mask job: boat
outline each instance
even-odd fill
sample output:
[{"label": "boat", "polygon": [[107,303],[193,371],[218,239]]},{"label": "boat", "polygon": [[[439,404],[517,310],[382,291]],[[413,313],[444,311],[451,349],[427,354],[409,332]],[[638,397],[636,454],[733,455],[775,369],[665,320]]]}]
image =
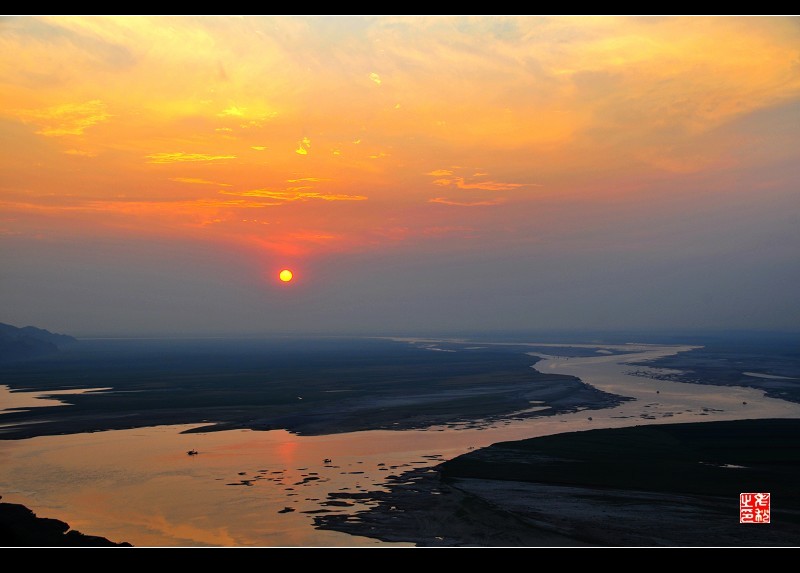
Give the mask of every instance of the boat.
[{"label": "boat", "polygon": [[199,452],[196,450],[192,449],[187,451],[187,455],[191,456],[198,455]]}]

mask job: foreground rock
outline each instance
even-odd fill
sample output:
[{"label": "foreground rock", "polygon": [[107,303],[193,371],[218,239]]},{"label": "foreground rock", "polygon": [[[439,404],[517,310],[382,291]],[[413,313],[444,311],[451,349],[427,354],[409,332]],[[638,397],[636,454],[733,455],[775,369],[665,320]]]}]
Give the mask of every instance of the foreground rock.
[{"label": "foreground rock", "polygon": [[9,547],[132,547],[129,543],[115,543],[103,537],[87,535],[75,530],[71,530],[68,524],[59,520],[46,518],[39,518],[28,508],[20,504],[0,503],[0,546]]}]

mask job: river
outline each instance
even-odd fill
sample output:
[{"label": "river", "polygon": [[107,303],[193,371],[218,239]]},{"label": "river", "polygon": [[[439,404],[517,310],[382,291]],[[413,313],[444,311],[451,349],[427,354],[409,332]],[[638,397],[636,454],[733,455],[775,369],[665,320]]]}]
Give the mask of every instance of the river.
[{"label": "river", "polygon": [[[521,420],[507,420],[478,428],[433,427],[423,431],[368,431],[319,436],[298,436],[285,431],[234,431],[182,434],[189,426],[168,426],[0,441],[0,490],[4,501],[27,505],[41,517],[59,518],[84,533],[143,546],[386,546],[386,542],[313,528],[313,516],[325,511],[352,512],[370,505],[369,501],[350,507],[328,503],[327,493],[342,491],[370,491],[382,488],[386,477],[412,468],[428,466],[492,443],[571,431],[657,423],[698,422],[749,418],[800,418],[800,405],[765,397],[761,391],[743,387],[723,387],[662,381],[628,374],[647,367],[627,364],[690,350],[692,346],[632,345],[580,345],[596,349],[597,356],[581,358],[546,355],[535,366],[538,371],[573,375],[604,391],[634,398],[617,407]],[[36,402],[0,386],[0,403],[33,407]],[[621,349],[627,354],[606,354]]]}]

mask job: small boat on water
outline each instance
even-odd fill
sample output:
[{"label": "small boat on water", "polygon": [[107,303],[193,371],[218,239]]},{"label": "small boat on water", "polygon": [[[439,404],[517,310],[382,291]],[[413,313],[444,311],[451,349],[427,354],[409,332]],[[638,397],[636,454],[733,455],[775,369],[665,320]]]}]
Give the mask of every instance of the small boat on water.
[{"label": "small boat on water", "polygon": [[191,456],[198,455],[199,452],[196,450],[192,449],[187,451],[187,455]]}]

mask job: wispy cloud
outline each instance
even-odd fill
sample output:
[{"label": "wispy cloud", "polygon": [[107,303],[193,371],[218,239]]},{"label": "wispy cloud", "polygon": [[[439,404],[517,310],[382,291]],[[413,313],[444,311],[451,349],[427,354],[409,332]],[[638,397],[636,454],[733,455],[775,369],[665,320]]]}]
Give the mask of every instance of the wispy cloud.
[{"label": "wispy cloud", "polygon": [[245,197],[255,197],[264,198],[288,202],[299,201],[319,200],[328,201],[361,201],[369,199],[365,196],[361,195],[333,194],[322,193],[311,191],[303,191],[311,188],[310,187],[295,187],[284,190],[276,190],[260,189],[240,192],[226,191],[220,191],[220,193]]},{"label": "wispy cloud", "polygon": [[541,187],[541,185],[536,183],[524,183],[504,182],[481,179],[489,176],[487,172],[475,171],[470,179],[455,174],[455,171],[451,169],[437,169],[426,174],[438,178],[432,181],[432,184],[443,187],[453,187],[458,189],[473,190],[502,191],[507,191],[517,189],[523,187]]},{"label": "wispy cloud", "polygon": [[311,146],[311,142],[308,137],[304,137],[298,144],[298,148],[294,151],[298,154],[303,155],[307,155],[309,150]]},{"label": "wispy cloud", "polygon": [[311,182],[330,181],[330,179],[323,178],[309,177],[304,177],[306,178],[288,179],[287,178],[287,182],[293,183],[300,182]]},{"label": "wispy cloud", "polygon": [[266,149],[266,147],[264,146],[251,146],[251,149],[258,151],[262,151]]},{"label": "wispy cloud", "polygon": [[14,201],[0,201],[0,209],[10,212],[34,212],[45,213],[54,215],[70,213],[112,213],[126,215],[141,216],[176,214],[205,213],[210,210],[231,208],[258,209],[270,206],[279,206],[282,202],[267,202],[244,199],[201,199],[190,201],[81,201],[74,204],[66,205],[53,205]]},{"label": "wispy cloud", "polygon": [[220,117],[244,117],[247,108],[242,108],[234,105],[228,108],[217,114]]},{"label": "wispy cloud", "polygon": [[501,198],[491,200],[470,202],[463,202],[450,200],[442,197],[437,197],[428,200],[428,202],[454,206],[470,207],[481,206],[489,206],[501,204],[505,202],[505,200]]},{"label": "wispy cloud", "polygon": [[188,205],[195,205],[203,207],[230,207],[253,208],[262,208],[266,206],[277,206],[282,203],[271,203],[242,200],[226,200],[224,201],[208,199],[202,199],[194,202],[187,202]]},{"label": "wispy cloud", "polygon": [[468,182],[462,177],[454,177],[450,178],[443,178],[432,181],[434,184],[440,186],[452,186],[461,189],[474,189],[494,191],[504,191],[516,189],[521,187],[534,186],[542,186],[537,184],[508,183],[493,181],[480,181]]},{"label": "wispy cloud", "polygon": [[325,232],[313,231],[300,231],[289,235],[290,239],[296,240],[317,243],[331,241],[341,238],[337,235]]},{"label": "wispy cloud", "polygon": [[17,110],[16,115],[25,122],[36,124],[39,128],[36,133],[47,136],[82,135],[86,129],[106,120],[111,116],[106,110],[106,106],[101,100],[92,100],[78,104],[70,103],[34,110]]},{"label": "wispy cloud", "polygon": [[145,156],[150,160],[149,163],[165,164],[169,163],[186,162],[208,162],[220,160],[235,159],[236,155],[213,155],[193,153],[173,152],[175,153],[156,153]]},{"label": "wispy cloud", "polygon": [[463,236],[470,236],[474,233],[475,229],[471,227],[461,226],[436,226],[422,229],[421,234],[429,236],[440,236],[456,234]]},{"label": "wispy cloud", "polygon": [[370,73],[369,77],[375,84],[379,86],[382,84],[382,80],[378,74],[373,72],[374,73]]},{"label": "wispy cloud", "polygon": [[231,187],[231,185],[229,184],[212,181],[199,178],[178,177],[174,177],[169,179],[172,181],[193,184],[212,185],[216,186]]},{"label": "wispy cloud", "polygon": [[66,154],[72,155],[90,158],[98,156],[96,152],[84,150],[74,149],[70,149],[62,152]]}]

